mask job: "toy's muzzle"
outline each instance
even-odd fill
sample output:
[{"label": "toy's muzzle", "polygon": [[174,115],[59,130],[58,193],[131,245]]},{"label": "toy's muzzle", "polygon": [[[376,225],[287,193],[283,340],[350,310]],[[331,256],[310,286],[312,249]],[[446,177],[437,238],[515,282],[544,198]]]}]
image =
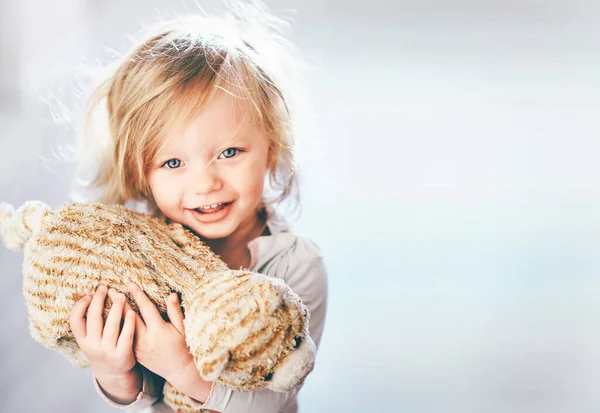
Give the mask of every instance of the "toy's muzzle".
[{"label": "toy's muzzle", "polygon": [[284,362],[279,366],[269,382],[267,388],[277,392],[283,392],[288,391],[300,385],[308,374],[313,370],[316,353],[316,348],[315,344],[310,336],[306,336],[302,341],[299,347],[290,353]]}]

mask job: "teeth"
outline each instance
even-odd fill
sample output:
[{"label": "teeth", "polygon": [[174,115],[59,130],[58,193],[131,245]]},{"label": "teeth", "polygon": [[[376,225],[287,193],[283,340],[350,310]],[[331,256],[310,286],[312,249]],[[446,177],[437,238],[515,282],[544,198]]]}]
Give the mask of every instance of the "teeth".
[{"label": "teeth", "polygon": [[209,209],[216,208],[218,206],[222,205],[222,203],[218,203],[216,204],[208,205],[200,207],[200,209],[208,210]]}]

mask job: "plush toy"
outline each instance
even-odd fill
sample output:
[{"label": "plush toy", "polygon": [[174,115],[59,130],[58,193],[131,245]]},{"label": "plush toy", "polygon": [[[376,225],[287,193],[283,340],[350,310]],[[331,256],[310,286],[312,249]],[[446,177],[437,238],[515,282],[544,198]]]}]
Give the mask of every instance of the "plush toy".
[{"label": "plush toy", "polygon": [[[314,367],[315,345],[308,332],[309,313],[298,296],[282,280],[244,270],[231,270],[199,239],[179,224],[167,224],[158,219],[115,205],[69,203],[54,211],[40,201],[26,202],[16,211],[8,204],[0,204],[0,227],[3,240],[8,249],[18,250],[24,247],[23,290],[29,318],[31,335],[45,347],[60,352],[72,362],[82,367],[87,366],[87,360],[79,348],[69,327],[69,318],[72,306],[82,295],[93,294],[98,285],[104,284],[126,294],[130,281],[139,285],[162,313],[166,315],[165,300],[171,292],[177,292],[181,298],[187,344],[202,377],[240,391],[251,391],[266,388],[276,391],[286,391],[300,384]],[[183,396],[167,383],[164,390],[165,402],[175,409],[191,411]],[[129,302],[137,312],[136,303],[128,297]],[[110,304],[108,299],[105,318]]]}]

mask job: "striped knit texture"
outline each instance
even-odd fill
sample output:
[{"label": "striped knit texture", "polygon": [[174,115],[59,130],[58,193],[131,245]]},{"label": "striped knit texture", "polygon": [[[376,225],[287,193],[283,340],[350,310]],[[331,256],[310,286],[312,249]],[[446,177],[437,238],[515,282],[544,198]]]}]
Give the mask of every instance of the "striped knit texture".
[{"label": "striped knit texture", "polygon": [[[87,294],[93,294],[98,285],[103,284],[126,294],[129,283],[133,282],[140,286],[162,314],[166,316],[165,300],[172,291],[180,295],[185,317],[186,341],[200,373],[205,380],[215,381],[239,391],[251,391],[267,388],[277,391],[286,391],[300,384],[314,365],[314,345],[308,333],[308,312],[298,296],[282,280],[243,270],[231,270],[203,243],[193,234],[178,224],[167,224],[155,218],[115,205],[68,203],[54,211],[41,202],[33,201],[25,204],[16,211],[6,204],[0,205],[0,231],[5,245],[12,249],[24,248],[23,291],[28,312],[31,336],[46,347],[61,353],[74,363],[82,367],[88,364],[70,330],[69,319],[71,308],[78,299]],[[187,412],[194,411],[186,396],[177,391],[167,383],[164,390],[165,402],[175,409]],[[309,343],[300,360],[302,368],[280,369],[289,358],[298,364],[297,342]],[[285,381],[270,380],[277,375],[278,369],[298,377],[285,377]],[[133,309],[138,310],[134,300],[127,298]],[[110,308],[110,300],[107,300],[104,318]]]}]

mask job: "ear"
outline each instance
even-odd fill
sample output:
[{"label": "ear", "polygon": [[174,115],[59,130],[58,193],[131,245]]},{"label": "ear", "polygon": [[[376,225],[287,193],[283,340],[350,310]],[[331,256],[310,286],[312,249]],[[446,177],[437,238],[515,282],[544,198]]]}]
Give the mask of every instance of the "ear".
[{"label": "ear", "polygon": [[220,351],[216,350],[211,354],[205,357],[197,362],[197,367],[203,379],[209,381],[213,381],[217,380],[223,371],[230,360],[231,353],[227,350],[224,349]]},{"label": "ear", "polygon": [[266,314],[272,314],[280,306],[283,299],[284,293],[287,289],[287,285],[282,280],[272,277],[265,276],[261,274],[254,274],[254,280],[258,284],[254,287],[258,289],[258,291],[255,295],[257,299],[257,302],[261,311]]},{"label": "ear", "polygon": [[277,147],[273,142],[270,142],[269,145],[267,155],[267,174],[271,174],[276,168],[276,162],[279,157],[279,151],[280,151]]},{"label": "ear", "polygon": [[41,228],[45,217],[51,213],[50,208],[45,204],[39,201],[29,201],[24,204],[15,211],[14,207],[4,203],[0,205],[0,232],[2,240],[8,249],[16,251],[23,249],[26,243],[33,233]]}]

